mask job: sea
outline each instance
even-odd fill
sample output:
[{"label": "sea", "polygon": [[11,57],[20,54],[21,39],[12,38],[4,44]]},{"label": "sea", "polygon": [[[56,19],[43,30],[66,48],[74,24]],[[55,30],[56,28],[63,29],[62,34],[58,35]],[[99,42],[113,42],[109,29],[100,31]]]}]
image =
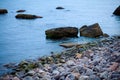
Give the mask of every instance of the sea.
[{"label": "sea", "polygon": [[[84,25],[90,25],[98,22],[103,32],[106,33],[111,36],[118,35],[120,35],[120,17],[118,16],[113,15],[114,10],[120,5],[120,0],[0,0],[0,9],[7,9],[9,13],[5,14],[0,14],[0,74],[2,74],[8,71],[7,69],[3,67],[4,64],[13,63],[18,63],[23,60],[30,59],[36,59],[43,56],[47,56],[51,54],[51,52],[58,53],[66,49],[58,45],[64,43],[72,43],[70,42],[79,43],[84,43],[96,40],[95,38],[91,38],[83,37],[78,34],[78,38],[71,38],[56,40],[46,39],[45,30],[53,28],[63,27],[67,27],[68,26],[80,28]],[[26,11],[22,13],[27,14],[31,14],[41,16],[43,16],[43,18],[33,19],[34,20],[17,19],[14,17],[18,14],[16,11],[21,9]],[[58,10],[55,8],[59,6],[66,8],[62,10]]]}]

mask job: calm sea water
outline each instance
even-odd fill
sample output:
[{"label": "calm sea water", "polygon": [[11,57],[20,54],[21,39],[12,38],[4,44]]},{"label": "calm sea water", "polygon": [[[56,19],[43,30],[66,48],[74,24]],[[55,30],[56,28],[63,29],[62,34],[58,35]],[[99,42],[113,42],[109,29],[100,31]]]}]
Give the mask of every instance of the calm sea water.
[{"label": "calm sea water", "polygon": [[[94,39],[82,37],[63,40],[55,40],[57,41],[51,40],[47,40],[45,37],[45,30],[48,29],[57,27],[74,26],[79,28],[83,25],[90,25],[97,22],[99,23],[103,31],[104,32],[112,36],[113,35],[120,35],[120,17],[116,16],[112,14],[115,9],[120,5],[120,1],[118,0],[69,0],[10,0],[0,0],[0,8],[5,8],[8,10],[8,14],[2,15],[0,15],[0,67],[4,64],[12,62],[18,62],[25,59],[34,59],[40,56],[49,55],[51,51],[58,52],[62,50],[64,50],[64,48],[60,47],[59,44],[65,42],[73,42],[82,43],[90,41]],[[16,11],[20,9],[23,9],[27,11],[23,13],[35,14],[36,15],[43,16],[43,18],[41,19],[27,20],[16,19],[15,16],[17,14]],[[58,10],[54,9],[58,6],[62,6],[66,9],[62,10]],[[4,68],[0,68],[0,73],[2,73],[6,71]]]}]

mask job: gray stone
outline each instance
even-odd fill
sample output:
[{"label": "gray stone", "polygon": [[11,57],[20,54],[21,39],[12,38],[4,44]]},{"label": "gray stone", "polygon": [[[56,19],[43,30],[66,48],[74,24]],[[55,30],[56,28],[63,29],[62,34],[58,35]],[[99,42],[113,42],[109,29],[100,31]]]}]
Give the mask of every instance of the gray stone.
[{"label": "gray stone", "polygon": [[79,78],[79,80],[89,80],[89,76],[87,76],[81,75]]}]

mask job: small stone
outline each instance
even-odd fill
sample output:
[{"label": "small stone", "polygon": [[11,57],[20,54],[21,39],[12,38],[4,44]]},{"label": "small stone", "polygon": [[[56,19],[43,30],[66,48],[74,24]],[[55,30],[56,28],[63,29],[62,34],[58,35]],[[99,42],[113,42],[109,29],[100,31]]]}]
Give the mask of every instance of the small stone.
[{"label": "small stone", "polygon": [[94,75],[91,75],[89,78],[89,80],[101,80],[98,76]]},{"label": "small stone", "polygon": [[27,76],[22,79],[24,80],[34,80],[31,76]]},{"label": "small stone", "polygon": [[35,74],[35,71],[31,70],[33,71],[29,71],[27,74],[27,75],[32,76]]},{"label": "small stone", "polygon": [[107,79],[108,79],[109,74],[108,73],[106,70],[105,72],[104,72],[100,74],[100,78]]},{"label": "small stone", "polygon": [[78,80],[80,76],[80,73],[73,73],[71,74],[75,76],[75,80]]},{"label": "small stone", "polygon": [[109,70],[113,71],[116,70],[119,64],[116,62],[114,62],[109,68]]},{"label": "small stone", "polygon": [[76,80],[75,76],[71,74],[67,75],[67,76],[65,80]]},{"label": "small stone", "polygon": [[75,65],[75,62],[73,60],[70,60],[65,63],[69,66],[71,66]]},{"label": "small stone", "polygon": [[76,54],[76,58],[78,58],[78,59],[82,57],[82,54],[78,53]]},{"label": "small stone", "polygon": [[60,72],[56,70],[55,71],[54,69],[53,74],[58,75],[60,74]]},{"label": "small stone", "polygon": [[18,77],[14,77],[12,80],[20,80]]},{"label": "small stone", "polygon": [[83,75],[79,77],[79,80],[89,80],[89,76],[83,76]]}]

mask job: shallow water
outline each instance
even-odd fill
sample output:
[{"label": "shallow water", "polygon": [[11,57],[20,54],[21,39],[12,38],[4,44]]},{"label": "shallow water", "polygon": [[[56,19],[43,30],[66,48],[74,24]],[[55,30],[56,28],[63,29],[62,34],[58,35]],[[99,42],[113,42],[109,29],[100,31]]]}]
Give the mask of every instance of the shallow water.
[{"label": "shallow water", "polygon": [[[112,14],[115,9],[119,4],[120,6],[120,1],[118,0],[89,0],[91,1],[85,0],[75,0],[77,1],[71,0],[18,0],[20,1],[12,0],[13,1],[5,0],[0,0],[0,8],[4,8],[8,9],[8,14],[2,15],[0,15],[0,65],[2,65],[11,62],[18,62],[24,59],[34,59],[40,56],[49,55],[51,51],[58,52],[65,49],[61,47],[60,48],[59,44],[65,42],[71,42],[82,43],[94,40],[96,39],[87,38],[83,37],[67,39],[63,40],[47,40],[45,37],[45,30],[48,29],[57,27],[74,26],[79,28],[83,25],[90,25],[97,22],[99,23],[103,31],[111,36],[114,35],[120,35],[120,17],[116,16]],[[27,11],[23,13],[27,13],[32,14],[43,16],[43,18],[41,19],[28,20],[16,19],[15,16],[17,14],[16,11],[20,9],[24,9]],[[58,6],[62,6],[66,9],[62,10],[58,10],[54,9]],[[5,69],[1,68],[0,73],[6,72],[5,71]]]}]

